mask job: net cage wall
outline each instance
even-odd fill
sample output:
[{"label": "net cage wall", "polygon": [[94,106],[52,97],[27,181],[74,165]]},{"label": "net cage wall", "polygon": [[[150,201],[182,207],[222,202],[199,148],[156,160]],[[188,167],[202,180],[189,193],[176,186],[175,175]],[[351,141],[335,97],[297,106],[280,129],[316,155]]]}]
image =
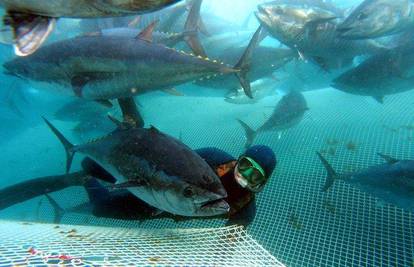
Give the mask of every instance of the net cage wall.
[{"label": "net cage wall", "polygon": [[[45,262],[43,257],[30,254],[30,248],[47,253],[62,254],[83,260],[83,264],[152,265],[218,266],[222,265],[253,266],[332,266],[413,266],[413,215],[408,211],[383,203],[351,186],[339,181],[327,192],[321,192],[327,174],[314,152],[320,151],[339,173],[357,170],[383,162],[378,152],[400,159],[413,158],[414,122],[413,91],[389,96],[382,105],[368,97],[354,96],[331,89],[303,92],[310,108],[299,125],[282,132],[269,132],[258,135],[254,144],[267,144],[274,150],[278,159],[277,167],[265,189],[257,197],[257,214],[254,222],[246,230],[236,227],[226,228],[223,220],[194,220],[178,222],[168,219],[157,219],[146,221],[120,221],[93,217],[89,214],[74,212],[69,209],[86,201],[86,194],[82,188],[71,188],[50,194],[66,211],[62,219],[63,225],[13,223],[9,220],[53,223],[53,210],[43,196],[1,211],[0,237],[1,241],[0,265],[23,264],[30,262]],[[270,97],[253,105],[232,105],[216,97],[198,97],[186,96],[174,98],[159,95],[142,98],[143,112],[146,120],[161,130],[181,139],[192,148],[215,146],[237,156],[243,152],[244,132],[235,119],[239,117],[255,129],[264,122],[281,96]],[[5,155],[14,155],[4,159],[7,169],[2,172],[4,177],[16,177],[10,184],[28,178],[28,173],[39,176],[64,172],[64,150],[44,125],[40,124],[1,146]],[[56,121],[56,125],[70,138],[75,139],[70,126]]]}]

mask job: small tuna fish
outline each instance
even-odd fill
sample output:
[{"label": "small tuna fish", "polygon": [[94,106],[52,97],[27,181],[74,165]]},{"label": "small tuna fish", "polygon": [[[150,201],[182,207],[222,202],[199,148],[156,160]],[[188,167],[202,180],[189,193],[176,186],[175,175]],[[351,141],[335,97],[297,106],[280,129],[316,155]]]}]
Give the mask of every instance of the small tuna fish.
[{"label": "small tuna fish", "polygon": [[185,216],[213,216],[227,213],[229,209],[228,203],[223,199],[227,197],[227,193],[218,177],[205,161],[195,152],[178,140],[159,131],[153,127],[149,129],[141,128],[120,128],[108,135],[83,145],[73,145],[46,119],[44,120],[65,147],[67,158],[66,170],[68,173],[75,153],[79,152],[91,158],[107,172],[117,180],[114,188],[127,189],[136,196],[150,205],[159,209],[173,214]]},{"label": "small tuna fish", "polygon": [[331,86],[339,90],[356,95],[371,96],[380,103],[383,103],[384,96],[398,93],[410,90],[414,88],[414,77],[413,73],[414,67],[414,53],[413,55],[414,44],[411,44],[399,47],[380,53],[369,58],[356,67],[349,70],[333,80]]},{"label": "small tuna fish", "polygon": [[246,142],[245,146],[246,148],[250,147],[258,133],[269,131],[280,131],[288,129],[298,124],[302,119],[305,113],[308,109],[306,101],[302,93],[296,91],[292,91],[284,96],[278,103],[269,119],[261,126],[255,131],[249,126],[245,123],[238,119],[239,123],[241,124],[245,131],[246,137]]},{"label": "small tuna fish", "polygon": [[224,100],[229,103],[236,104],[252,104],[268,96],[276,95],[275,80],[272,78],[264,78],[251,83],[251,87],[252,93],[254,98],[252,99],[246,96],[242,89],[238,89],[227,94]]},{"label": "small tuna fish", "polygon": [[319,158],[327,171],[327,178],[322,191],[326,191],[334,184],[335,180],[341,180],[385,202],[393,204],[408,211],[414,211],[414,160],[398,160],[385,155],[379,154],[382,158],[386,159],[386,163],[370,167],[356,172],[341,174],[337,174],[329,163],[321,154],[317,152]]},{"label": "small tuna fish", "polygon": [[15,51],[17,55],[25,56],[35,52],[46,39],[53,29],[57,18],[63,17],[74,18],[89,18],[108,17],[123,16],[154,11],[177,2],[179,0],[134,0],[130,1],[120,0],[91,0],[87,1],[81,0],[35,0],[0,0],[0,4],[5,8],[8,13],[4,20],[6,25],[13,27],[15,43]]},{"label": "small tuna fish", "polygon": [[414,2],[411,0],[365,0],[336,28],[342,37],[348,39],[365,39],[381,37],[401,32],[414,27]]}]

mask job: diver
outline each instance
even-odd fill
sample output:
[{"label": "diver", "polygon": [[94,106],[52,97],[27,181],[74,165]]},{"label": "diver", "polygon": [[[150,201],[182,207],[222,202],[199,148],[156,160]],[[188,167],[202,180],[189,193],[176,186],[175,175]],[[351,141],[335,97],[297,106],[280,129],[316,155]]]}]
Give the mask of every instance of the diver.
[{"label": "diver", "polygon": [[[82,160],[82,170],[74,173],[64,175],[35,178],[0,190],[0,210],[40,195],[46,195],[53,207],[58,205],[48,194],[71,186],[84,186],[87,192],[93,216],[100,217],[129,220],[144,220],[165,217],[181,220],[194,219],[194,217],[184,217],[162,212],[144,202],[125,189],[110,190],[110,187],[97,180],[102,180],[110,184],[115,183],[115,179],[94,161],[87,157]],[[262,145],[257,145],[249,148],[237,159],[220,149],[211,147],[195,150],[214,170],[219,177],[229,196],[225,199],[230,206],[230,211],[225,215],[228,219],[227,225],[237,224],[247,226],[254,220],[256,213],[255,194],[261,191],[271,176],[276,165],[276,158],[274,153],[269,147]],[[60,219],[54,223],[59,223],[64,209],[57,207],[55,211],[55,217]]]}]

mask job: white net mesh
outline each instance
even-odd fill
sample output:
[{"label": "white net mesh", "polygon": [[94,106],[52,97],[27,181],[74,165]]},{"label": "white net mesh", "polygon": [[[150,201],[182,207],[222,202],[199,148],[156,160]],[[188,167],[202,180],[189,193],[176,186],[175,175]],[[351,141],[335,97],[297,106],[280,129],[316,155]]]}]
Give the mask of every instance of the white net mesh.
[{"label": "white net mesh", "polygon": [[[368,97],[354,96],[330,89],[303,93],[310,109],[303,120],[298,126],[283,132],[281,139],[276,132],[260,134],[254,143],[270,145],[278,157],[278,164],[275,172],[264,190],[257,197],[257,214],[254,222],[248,229],[248,233],[273,255],[289,266],[383,266],[412,266],[414,250],[414,214],[391,205],[379,205],[377,200],[347,184],[338,182],[326,193],[320,192],[326,178],[326,172],[314,152],[320,150],[338,173],[360,169],[384,162],[376,153],[380,152],[401,159],[412,159],[414,151],[414,104],[414,91],[388,96],[382,106]],[[182,133],[183,141],[193,148],[216,146],[237,157],[242,152],[244,142],[243,131],[234,118],[242,118],[255,129],[273,112],[268,106],[274,106],[281,97],[270,98],[253,105],[230,105],[218,98],[149,96],[142,101],[144,116],[148,122],[157,126],[161,130],[178,137]],[[6,167],[0,170],[5,183],[14,184],[20,179],[63,173],[65,167],[64,152],[58,141],[44,125],[39,125],[18,138],[9,141],[2,148],[3,160]],[[88,200],[83,188],[72,188],[51,194],[66,211],[61,223],[121,227],[130,227],[142,229],[223,227],[224,221],[211,219],[176,222],[169,219],[162,219],[143,221],[126,221],[98,218],[86,213],[72,212],[70,208]],[[53,209],[43,196],[0,212],[0,217],[6,219],[52,222],[54,217]],[[71,134],[70,127],[56,121],[58,127]],[[200,246],[198,241],[192,244],[195,248]]]},{"label": "white net mesh", "polygon": [[145,266],[149,265],[166,266],[284,266],[265,250],[246,233],[242,227],[229,227],[219,228],[146,230],[97,227],[14,222],[10,221],[0,221],[0,266],[23,265],[27,266],[51,264],[63,264],[67,266]]}]

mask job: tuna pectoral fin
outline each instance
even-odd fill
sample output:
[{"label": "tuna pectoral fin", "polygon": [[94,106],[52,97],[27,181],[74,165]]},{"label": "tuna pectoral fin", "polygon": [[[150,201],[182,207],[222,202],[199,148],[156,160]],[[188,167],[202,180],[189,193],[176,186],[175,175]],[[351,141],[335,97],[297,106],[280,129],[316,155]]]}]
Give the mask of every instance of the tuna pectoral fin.
[{"label": "tuna pectoral fin", "polygon": [[118,184],[108,186],[109,188],[114,189],[125,189],[137,187],[146,186],[147,184],[147,182],[143,180],[136,180],[132,181],[128,181],[123,183],[116,183]]},{"label": "tuna pectoral fin", "polygon": [[137,106],[133,97],[130,97],[126,98],[119,98],[118,101],[119,105],[121,109],[124,121],[124,123],[126,123],[130,125],[135,128],[140,128],[144,127],[144,121],[137,107]]},{"label": "tuna pectoral fin", "polygon": [[254,34],[247,47],[244,53],[237,64],[233,68],[238,70],[240,71],[236,73],[237,78],[238,78],[245,93],[249,98],[253,98],[249,79],[247,78],[247,74],[250,69],[251,63],[251,59],[253,52],[253,51],[257,46],[259,42],[262,30],[262,26],[259,26],[259,27]]},{"label": "tuna pectoral fin", "polygon": [[47,194],[45,194],[46,197],[53,208],[55,213],[54,219],[54,223],[57,224],[59,224],[60,223],[63,216],[65,212],[65,210],[61,207],[60,206],[52,197]]},{"label": "tuna pectoral fin", "polygon": [[37,50],[40,46],[46,39],[53,29],[55,25],[56,19],[48,17],[16,12],[9,12],[7,16],[4,19],[4,24],[12,27],[14,36],[14,46],[16,55],[21,56],[26,56],[31,54]]},{"label": "tuna pectoral fin", "polygon": [[246,149],[250,147],[252,144],[256,136],[257,132],[255,131],[249,126],[246,123],[239,119],[236,120],[241,124],[245,131],[246,142],[245,147]]},{"label": "tuna pectoral fin", "polygon": [[59,132],[59,130],[50,123],[46,118],[42,117],[48,126],[52,131],[58,138],[60,142],[61,142],[65,149],[67,162],[66,163],[66,173],[69,173],[70,169],[73,159],[75,152],[74,148],[76,147],[68,141],[63,135],[63,134]]},{"label": "tuna pectoral fin", "polygon": [[184,29],[184,33],[188,33],[184,35],[184,39],[187,44],[196,55],[201,56],[205,58],[207,55],[200,41],[198,34],[200,18],[200,11],[202,0],[194,0],[185,23]]},{"label": "tuna pectoral fin", "polygon": [[324,192],[325,192],[332,186],[334,182],[338,177],[336,173],[332,167],[326,159],[318,152],[316,152],[316,153],[324,166],[327,172],[327,178],[325,182],[325,184],[322,190]]}]

